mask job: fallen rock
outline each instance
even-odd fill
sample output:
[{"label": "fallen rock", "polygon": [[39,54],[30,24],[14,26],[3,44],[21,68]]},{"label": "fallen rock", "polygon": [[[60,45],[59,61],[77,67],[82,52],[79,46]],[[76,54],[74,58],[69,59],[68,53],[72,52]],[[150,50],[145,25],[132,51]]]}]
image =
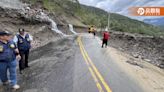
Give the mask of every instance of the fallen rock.
[{"label": "fallen rock", "polygon": [[140,68],[144,68],[145,67],[137,62],[138,61],[127,60],[126,62],[132,65],[139,66]]},{"label": "fallen rock", "polygon": [[132,56],[135,58],[139,58],[139,54],[137,53],[132,53]]},{"label": "fallen rock", "polygon": [[142,59],[148,62],[151,62],[151,60],[149,59]]},{"label": "fallen rock", "polygon": [[164,69],[164,64],[160,64],[159,67],[163,69]]}]

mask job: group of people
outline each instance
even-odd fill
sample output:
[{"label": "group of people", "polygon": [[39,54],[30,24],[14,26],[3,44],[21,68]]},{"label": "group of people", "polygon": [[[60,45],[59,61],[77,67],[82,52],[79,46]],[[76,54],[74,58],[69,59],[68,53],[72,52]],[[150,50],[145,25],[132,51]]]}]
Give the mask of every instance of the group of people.
[{"label": "group of people", "polygon": [[[102,35],[103,39],[102,37],[102,49],[104,46],[104,44],[106,48],[108,44],[108,42],[109,38],[110,40],[110,35],[108,31],[106,30],[105,30]],[[95,38],[96,32],[96,28],[93,27],[95,26],[91,26],[91,28],[90,26],[88,32],[90,33],[94,33],[93,34]]]},{"label": "group of people", "polygon": [[[28,62],[29,53],[31,46],[31,42],[33,39],[31,35],[24,31],[26,30],[22,29],[19,29],[19,31],[13,38],[13,36],[10,32],[2,30],[0,30],[0,78],[3,85],[9,85],[14,89],[19,89],[20,87],[17,83],[17,73],[16,71],[17,63],[19,60],[19,64],[20,74],[22,74],[22,70],[29,67]],[[8,75],[8,71],[9,73],[9,78]]]},{"label": "group of people", "polygon": [[[22,29],[19,29],[19,32],[13,37],[11,33],[7,31],[0,30],[0,78],[4,86],[10,84],[13,89],[19,89],[20,87],[17,83],[17,74],[16,69],[17,65],[17,61],[19,61],[19,66],[20,74],[22,74],[22,72],[24,69],[29,67],[28,62],[29,54],[31,47],[31,43],[33,39],[31,35],[24,31],[26,30]],[[106,31],[103,33],[102,46],[103,49],[104,45],[105,44],[107,48],[107,46],[108,40],[110,36],[108,31]],[[90,31],[90,32],[94,32],[93,33],[95,37],[95,31],[96,33],[95,29],[94,28],[90,28]],[[8,76],[8,70],[9,72],[9,79]],[[91,31],[92,30],[94,30],[94,31]]]}]

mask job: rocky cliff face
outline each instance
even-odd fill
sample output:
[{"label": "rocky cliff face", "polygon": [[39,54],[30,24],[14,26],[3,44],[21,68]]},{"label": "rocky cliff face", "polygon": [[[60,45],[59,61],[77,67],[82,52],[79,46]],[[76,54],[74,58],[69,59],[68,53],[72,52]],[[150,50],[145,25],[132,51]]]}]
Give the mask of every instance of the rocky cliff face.
[{"label": "rocky cliff face", "polygon": [[[4,4],[8,2],[7,7],[6,5],[0,5],[0,29],[2,30],[6,30],[12,32],[14,34],[16,34],[17,33],[19,28],[23,28],[28,32],[33,35],[34,39],[33,44],[33,48],[36,48],[42,46],[46,44],[52,40],[56,40],[61,38],[60,35],[52,31],[51,28],[50,22],[43,18],[45,17],[41,16],[40,12],[36,11],[33,9],[28,8],[28,6],[22,4],[23,6],[23,8],[15,8],[16,5],[16,4],[21,3],[17,0],[14,0],[15,2],[14,3],[15,5],[11,5],[14,4],[11,2],[12,0],[3,0],[1,1],[0,2],[2,4]],[[8,7],[9,4],[10,7]]]}]

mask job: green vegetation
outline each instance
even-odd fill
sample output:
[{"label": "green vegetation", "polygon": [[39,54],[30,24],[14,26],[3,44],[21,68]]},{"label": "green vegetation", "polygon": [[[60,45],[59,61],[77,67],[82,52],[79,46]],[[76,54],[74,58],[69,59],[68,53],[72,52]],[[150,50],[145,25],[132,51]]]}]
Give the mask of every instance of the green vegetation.
[{"label": "green vegetation", "polygon": [[[70,16],[75,18],[82,22],[83,24],[90,25],[94,25],[98,27],[103,27],[103,28],[107,26],[108,13],[106,11],[93,7],[82,5],[79,4],[78,0],[30,0],[31,3],[34,4],[37,2],[35,1],[42,1],[44,8],[51,12],[55,12],[55,14],[61,14],[69,17]],[[161,31],[161,29],[152,25],[146,24],[143,22],[132,19],[129,18],[118,14],[112,13],[110,15],[110,27],[112,30],[126,32],[137,33],[149,35],[158,36],[163,35],[164,37],[164,32]]]},{"label": "green vegetation", "polygon": [[161,25],[160,28],[163,32],[164,30],[164,25]]},{"label": "green vegetation", "polygon": [[[131,19],[127,17],[117,14],[113,13],[111,13],[110,16],[110,27],[112,30],[125,32],[136,33],[149,35],[156,36],[164,35],[164,32],[161,31],[160,28],[157,27],[152,25],[146,24],[143,22],[137,20]],[[92,7],[82,5],[84,6],[81,7],[82,11],[82,14],[76,14],[79,16],[81,15],[82,22],[86,24],[96,25],[97,26],[102,27],[106,27],[107,25],[108,17],[108,13],[100,9]]]}]

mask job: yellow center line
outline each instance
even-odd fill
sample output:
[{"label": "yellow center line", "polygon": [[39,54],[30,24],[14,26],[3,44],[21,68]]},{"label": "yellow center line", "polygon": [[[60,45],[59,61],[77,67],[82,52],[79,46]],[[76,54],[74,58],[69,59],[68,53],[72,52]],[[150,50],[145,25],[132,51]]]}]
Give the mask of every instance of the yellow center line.
[{"label": "yellow center line", "polygon": [[86,61],[90,64],[93,69],[95,73],[98,77],[101,82],[105,88],[107,92],[112,92],[108,85],[105,81],[104,79],[96,67],[93,63],[89,56],[88,55],[83,45],[80,37],[79,36],[78,40],[80,48],[82,48],[83,54],[86,56],[84,57],[88,60],[84,60]]},{"label": "yellow center line", "polygon": [[83,56],[86,63],[91,74],[94,80],[99,91],[100,92],[104,92],[95,74],[89,64],[87,60],[87,58],[84,54],[83,50],[79,41],[80,41],[78,37],[79,47],[80,45],[80,50]]}]

